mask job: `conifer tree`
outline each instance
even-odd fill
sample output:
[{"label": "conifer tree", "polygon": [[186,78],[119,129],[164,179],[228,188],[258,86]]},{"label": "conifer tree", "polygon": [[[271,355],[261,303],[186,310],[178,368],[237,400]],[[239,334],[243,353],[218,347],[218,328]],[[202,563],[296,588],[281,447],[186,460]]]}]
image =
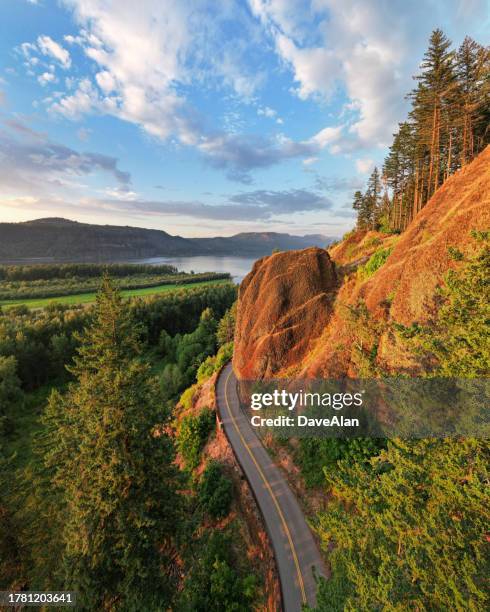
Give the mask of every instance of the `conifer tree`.
[{"label": "conifer tree", "polygon": [[176,491],[176,479],[171,442],[162,427],[167,418],[156,387],[149,377],[148,366],[141,361],[137,330],[126,305],[107,277],[97,298],[94,320],[81,337],[81,346],[71,370],[76,379],[64,394],[53,392],[44,420],[52,430],[53,443],[46,459],[47,467],[53,470],[53,480],[63,499],[61,514],[64,547],[62,580],[64,587],[78,591],[80,608],[86,610],[104,609],[145,610],[166,608],[170,600],[170,565],[167,551],[171,550],[179,506]]},{"label": "conifer tree", "polygon": [[458,84],[459,125],[461,132],[461,167],[472,159],[476,152],[481,149],[481,145],[478,141],[488,129],[490,96],[490,52],[469,37],[466,37],[458,50],[456,57],[456,68]]},{"label": "conifer tree", "polygon": [[365,201],[362,192],[358,190],[354,193],[352,206],[353,210],[357,212],[357,229],[365,229],[369,223],[369,215],[365,205]]},{"label": "conifer tree", "polygon": [[454,53],[450,50],[451,42],[439,28],[432,32],[429,42],[429,46],[421,65],[422,73],[414,78],[419,82],[419,86],[412,94],[414,105],[413,113],[417,126],[418,136],[429,149],[429,168],[427,180],[429,197],[440,186],[441,168],[442,129],[447,119],[447,115],[455,90]]},{"label": "conifer tree", "polygon": [[375,167],[369,178],[367,189],[364,197],[364,201],[363,205],[365,208],[368,219],[368,229],[377,229],[380,221],[382,184],[380,174],[377,167]]},{"label": "conifer tree", "polygon": [[[346,588],[343,601],[335,610],[485,610],[489,606],[488,582],[489,561],[486,537],[489,521],[487,484],[489,476],[490,446],[489,441],[472,439],[416,440],[405,441],[397,439],[388,443],[388,448],[367,463],[341,463],[335,471],[327,474],[327,479],[335,494],[328,511],[320,514],[319,533],[325,549],[331,549],[334,542],[333,565],[345,573],[339,577]],[[317,611],[332,610],[331,599],[320,594]]]}]

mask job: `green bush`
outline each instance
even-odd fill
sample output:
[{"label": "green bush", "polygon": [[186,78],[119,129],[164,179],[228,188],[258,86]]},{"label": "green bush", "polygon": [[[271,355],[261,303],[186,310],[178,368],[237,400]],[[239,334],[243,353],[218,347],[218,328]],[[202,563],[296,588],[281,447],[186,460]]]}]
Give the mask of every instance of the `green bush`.
[{"label": "green bush", "polygon": [[390,441],[387,448],[368,462],[360,463],[343,462],[328,475],[335,497],[318,517],[318,532],[325,550],[335,545],[335,556],[343,565],[353,589],[347,589],[344,610],[486,610],[489,605],[488,578],[490,566],[485,534],[488,530],[488,489],[490,445],[487,440],[448,438],[402,441]]},{"label": "green bush", "polygon": [[233,495],[233,482],[224,474],[222,466],[218,462],[214,461],[209,463],[202,475],[199,485],[198,496],[200,504],[209,515],[216,519],[224,518],[229,513]]},{"label": "green bush", "polygon": [[208,408],[204,408],[198,416],[189,415],[183,418],[179,430],[177,438],[177,447],[185,462],[189,470],[195,469],[199,463],[201,452],[209,436],[215,425],[215,419],[214,412]]},{"label": "green bush", "polygon": [[210,534],[206,534],[197,542],[199,554],[192,557],[190,570],[187,576],[176,608],[181,612],[207,612],[211,610],[218,612],[248,612],[254,608],[253,604],[257,590],[257,581],[255,576],[248,572],[248,567],[239,567],[244,564],[233,556],[232,534],[215,531]]},{"label": "green bush", "polygon": [[219,351],[215,356],[209,357],[203,362],[201,364],[197,372],[197,381],[200,383],[206,380],[219,370],[233,358],[233,342],[228,342],[220,347]]},{"label": "green bush", "polygon": [[330,556],[331,571],[331,575],[328,580],[320,578],[318,582],[317,599],[317,605],[314,612],[344,612],[346,601],[352,590],[352,584],[349,580],[345,566],[334,550]]},{"label": "green bush", "polygon": [[455,248],[450,251],[452,257],[461,263],[458,268],[447,273],[444,286],[440,289],[439,296],[441,306],[437,314],[429,324],[424,326],[414,325],[408,328],[399,324],[394,327],[402,337],[408,341],[408,345],[418,354],[423,364],[431,363],[435,364],[430,375],[465,378],[488,377],[490,360],[490,279],[489,275],[490,263],[490,248],[488,234],[472,232],[472,236],[481,246],[472,257],[465,258],[459,253],[455,256]]},{"label": "green bush", "polygon": [[366,263],[365,265],[358,268],[358,277],[362,280],[369,278],[384,264],[391,253],[393,248],[387,248],[385,249],[381,249],[375,252]]},{"label": "green bush", "polygon": [[386,446],[386,441],[381,439],[361,438],[346,439],[334,438],[325,439],[315,438],[301,438],[297,449],[295,458],[300,468],[307,487],[319,487],[325,484],[325,471],[337,466],[339,461],[345,461],[351,463],[361,463],[368,460]]},{"label": "green bush", "polygon": [[232,359],[234,347],[233,342],[228,342],[220,347],[216,357],[216,370],[221,368]]},{"label": "green bush", "polygon": [[206,358],[205,362],[202,362],[198,369],[197,374],[197,382],[201,383],[208,379],[212,376],[216,369],[216,356],[211,356]]}]

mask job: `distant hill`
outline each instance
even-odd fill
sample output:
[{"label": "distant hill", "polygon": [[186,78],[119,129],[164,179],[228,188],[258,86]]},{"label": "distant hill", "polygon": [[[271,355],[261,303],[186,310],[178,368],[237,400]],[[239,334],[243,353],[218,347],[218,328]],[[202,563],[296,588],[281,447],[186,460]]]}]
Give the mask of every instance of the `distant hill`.
[{"label": "distant hill", "polygon": [[250,232],[248,233],[242,233],[229,237],[201,238],[190,239],[192,243],[196,245],[206,253],[218,255],[227,255],[258,256],[269,255],[276,249],[281,251],[303,249],[312,246],[317,246],[324,247],[334,240],[320,234],[300,236],[272,232],[256,233]]},{"label": "distant hill", "polygon": [[199,238],[190,239],[171,235],[164,231],[125,226],[95,225],[77,222],[61,218],[46,218],[20,223],[0,223],[0,262],[45,261],[117,261],[142,258],[205,255],[226,255],[258,257],[270,254],[274,249],[283,250],[302,249],[311,246],[325,246],[333,240],[321,235],[299,236],[271,232],[261,233],[242,233],[231,237]]}]

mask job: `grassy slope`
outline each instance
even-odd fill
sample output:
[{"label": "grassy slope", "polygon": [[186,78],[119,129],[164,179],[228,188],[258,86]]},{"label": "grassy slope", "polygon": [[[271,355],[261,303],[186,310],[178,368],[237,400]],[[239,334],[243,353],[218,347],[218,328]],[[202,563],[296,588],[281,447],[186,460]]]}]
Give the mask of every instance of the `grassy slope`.
[{"label": "grassy slope", "polygon": [[[19,305],[25,305],[30,308],[42,308],[52,303],[71,304],[83,304],[95,302],[96,293],[94,292],[80,294],[56,297],[12,300],[0,301],[0,306],[6,308]],[[157,294],[175,290],[198,287],[204,285],[229,282],[227,279],[175,285],[164,285],[139,289],[134,289],[122,290],[121,294],[126,297],[141,296]]]}]

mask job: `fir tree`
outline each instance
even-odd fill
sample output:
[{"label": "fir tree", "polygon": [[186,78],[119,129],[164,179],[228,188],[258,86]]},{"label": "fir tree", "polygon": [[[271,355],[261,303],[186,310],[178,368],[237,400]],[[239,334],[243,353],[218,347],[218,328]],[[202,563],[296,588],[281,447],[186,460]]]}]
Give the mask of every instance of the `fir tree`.
[{"label": "fir tree", "polygon": [[489,113],[488,109],[490,89],[490,52],[469,37],[466,37],[458,50],[456,57],[456,70],[458,81],[459,127],[461,131],[461,166],[465,165],[481,147],[478,138],[484,135],[488,128]]},{"label": "fir tree", "polygon": [[51,397],[45,420],[53,432],[53,444],[45,462],[53,471],[53,480],[63,499],[61,512],[64,548],[62,581],[65,587],[78,591],[80,609],[113,609],[138,610],[164,609],[170,600],[170,572],[167,551],[171,549],[179,505],[175,489],[176,481],[172,446],[162,427],[167,418],[158,393],[149,376],[148,366],[141,361],[137,330],[126,305],[107,277],[97,298],[94,320],[81,337],[81,345],[71,371],[76,379],[64,395],[54,392]]},{"label": "fir tree", "polygon": [[414,78],[419,81],[419,87],[412,94],[414,102],[413,116],[416,122],[419,137],[429,149],[429,168],[427,181],[429,198],[440,184],[441,168],[442,129],[447,119],[447,115],[455,90],[454,52],[450,50],[451,42],[439,28],[432,32],[429,42],[429,46],[421,65],[422,73]]}]

